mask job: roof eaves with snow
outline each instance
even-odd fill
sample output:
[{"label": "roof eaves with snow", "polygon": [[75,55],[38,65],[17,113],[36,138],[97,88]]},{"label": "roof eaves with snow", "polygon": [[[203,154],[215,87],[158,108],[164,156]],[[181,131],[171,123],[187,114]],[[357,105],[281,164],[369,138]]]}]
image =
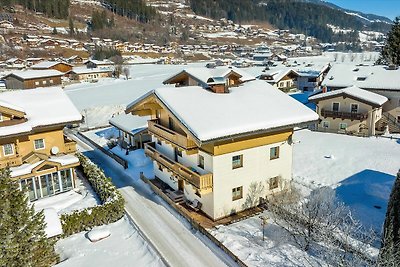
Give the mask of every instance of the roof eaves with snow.
[{"label": "roof eaves with snow", "polygon": [[317,102],[321,100],[333,98],[340,96],[342,96],[352,98],[371,105],[375,107],[377,107],[381,106],[389,100],[384,96],[365,90],[359,88],[354,86],[350,87],[349,87],[342,89],[332,91],[315,95],[308,99],[314,102]]}]

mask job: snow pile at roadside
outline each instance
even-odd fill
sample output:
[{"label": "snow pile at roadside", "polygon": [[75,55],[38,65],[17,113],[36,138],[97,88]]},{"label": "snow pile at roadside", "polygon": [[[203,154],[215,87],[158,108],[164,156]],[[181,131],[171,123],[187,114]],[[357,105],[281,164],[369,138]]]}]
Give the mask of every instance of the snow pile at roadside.
[{"label": "snow pile at roadside", "polygon": [[98,242],[93,243],[86,237],[86,233],[82,232],[61,240],[56,243],[56,252],[60,254],[61,263],[57,264],[58,267],[94,266],[98,267],[121,266],[143,266],[154,267],[165,266],[162,262],[141,236],[135,227],[131,225],[127,218],[124,218],[115,223],[95,228],[98,229],[105,229],[111,234],[109,237]]}]

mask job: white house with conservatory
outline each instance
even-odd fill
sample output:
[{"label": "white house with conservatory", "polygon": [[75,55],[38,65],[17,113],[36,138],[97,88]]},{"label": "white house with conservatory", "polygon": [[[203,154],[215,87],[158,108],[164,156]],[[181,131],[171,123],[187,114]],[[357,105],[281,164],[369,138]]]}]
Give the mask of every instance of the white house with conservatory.
[{"label": "white house with conservatory", "polygon": [[240,73],[231,68],[226,72],[219,69],[192,68],[188,71],[183,71],[165,81],[177,86],[165,87],[153,90],[128,105],[126,112],[141,116],[152,116],[148,123],[148,129],[153,141],[145,145],[145,152],[153,161],[155,178],[166,184],[175,195],[180,195],[189,202],[202,204],[197,205],[210,219],[216,220],[258,205],[261,198],[265,198],[269,195],[287,189],[292,176],[292,136],[294,127],[316,123],[319,115],[284,93],[263,81],[248,79],[251,75]]}]

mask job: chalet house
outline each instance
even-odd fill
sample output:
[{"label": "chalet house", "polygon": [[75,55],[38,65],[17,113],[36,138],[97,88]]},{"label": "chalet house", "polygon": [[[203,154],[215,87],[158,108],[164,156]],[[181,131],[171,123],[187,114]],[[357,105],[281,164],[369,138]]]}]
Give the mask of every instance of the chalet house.
[{"label": "chalet house", "polygon": [[329,91],[341,89],[353,86],[381,95],[389,99],[383,106],[383,115],[381,123],[387,124],[392,132],[400,132],[400,70],[395,66],[385,67],[387,66],[367,66],[345,65],[342,64],[338,65],[333,65],[323,81],[321,85]]},{"label": "chalet house", "polygon": [[74,68],[68,72],[67,71],[67,75],[71,80],[88,81],[86,82],[97,81],[99,78],[103,78],[112,77],[112,73],[113,71],[109,68],[93,68],[93,69],[82,67],[78,67]]},{"label": "chalet house", "polygon": [[63,62],[48,61],[45,61],[41,62],[32,66],[31,68],[34,70],[56,70],[65,73],[72,70],[73,66],[70,64]]},{"label": "chalet house", "polygon": [[[186,70],[163,83],[178,83],[181,87],[164,87],[149,92],[127,106],[126,112],[135,115],[152,117],[148,122],[148,130],[152,137],[152,142],[145,144],[145,154],[153,160],[156,183],[163,184],[168,195],[176,201],[186,201],[193,204],[214,221],[258,205],[261,198],[265,198],[272,194],[289,188],[292,166],[292,136],[294,127],[306,125],[318,121],[318,115],[300,103],[263,81],[253,79],[245,81],[240,79],[251,76],[241,73],[242,78],[237,76],[239,83],[235,84],[228,82],[229,76],[221,83],[226,86],[226,90],[219,90],[203,81],[215,80],[215,73],[209,72],[209,76],[201,76],[211,69]],[[222,85],[218,81],[216,86]]]},{"label": "chalet house", "polygon": [[86,61],[82,64],[86,65],[87,68],[97,68],[110,67],[115,64],[113,62],[108,60],[102,61],[90,59]]},{"label": "chalet house", "polygon": [[24,71],[16,71],[7,75],[3,78],[6,82],[7,89],[31,89],[39,87],[46,87],[50,86],[61,85],[62,81],[61,78],[64,74],[56,70],[26,70]]},{"label": "chalet house", "polygon": [[317,129],[323,131],[372,136],[370,135],[375,135],[375,130],[377,126],[377,122],[382,118],[382,107],[388,100],[387,98],[381,95],[374,93],[353,86],[346,88],[332,91],[315,95],[309,98],[309,100],[317,104],[317,112],[320,117],[320,120],[317,126]]},{"label": "chalet house", "polygon": [[70,64],[77,65],[82,65],[84,61],[84,59],[82,57],[75,55],[73,56],[72,56],[65,60]]},{"label": "chalet house", "polygon": [[295,70],[288,68],[282,68],[284,69],[267,70],[262,73],[259,77],[260,80],[264,80],[273,86],[285,92],[290,90],[291,89],[296,88],[296,82],[299,75]]},{"label": "chalet house", "polygon": [[109,120],[110,125],[111,125],[118,129],[119,133],[119,143],[121,147],[129,149],[137,149],[144,148],[145,143],[151,142],[151,137],[148,133],[147,127],[147,121],[152,118],[148,116],[141,117],[139,116],[133,116],[129,114],[120,114],[115,116]]},{"label": "chalet house", "polygon": [[82,116],[62,90],[57,88],[53,89],[42,88],[40,89],[13,91],[0,94],[0,110],[1,114],[0,129],[0,164],[1,168],[9,167],[12,179],[18,182],[21,188],[26,190],[31,201],[65,192],[74,188],[76,175],[73,169],[79,165],[79,160],[74,154],[76,150],[76,143],[64,136],[63,129],[67,124],[79,122]]},{"label": "chalet house", "polygon": [[7,68],[14,69],[21,69],[25,67],[24,62],[22,59],[16,58],[12,58],[5,61],[6,65],[7,63]]},{"label": "chalet house", "polygon": [[25,60],[26,66],[30,67],[31,66],[39,63],[45,60],[42,58],[28,58]]},{"label": "chalet house", "polygon": [[305,66],[297,67],[296,70],[299,75],[296,82],[297,88],[298,89],[304,92],[309,91],[314,91],[318,89],[320,89],[322,82],[331,68],[331,64],[317,65],[312,64],[308,64]]},{"label": "chalet house", "polygon": [[221,67],[217,67],[212,69],[208,68],[190,68],[186,69],[175,75],[169,78],[162,83],[167,84],[174,84],[178,87],[185,86],[196,86],[209,87],[209,83],[215,83],[215,80],[219,80],[222,78],[224,83],[227,82],[229,86],[239,85],[244,82],[255,80],[255,77],[235,67],[229,67],[223,66]]}]

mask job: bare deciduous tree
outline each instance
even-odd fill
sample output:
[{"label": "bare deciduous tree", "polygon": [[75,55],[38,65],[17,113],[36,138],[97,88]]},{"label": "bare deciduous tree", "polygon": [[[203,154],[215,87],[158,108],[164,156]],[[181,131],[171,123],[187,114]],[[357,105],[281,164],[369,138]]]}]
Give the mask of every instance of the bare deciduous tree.
[{"label": "bare deciduous tree", "polygon": [[130,71],[129,67],[127,67],[125,66],[122,71],[124,72],[122,73],[126,76],[125,77],[127,81],[130,77]]}]

